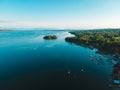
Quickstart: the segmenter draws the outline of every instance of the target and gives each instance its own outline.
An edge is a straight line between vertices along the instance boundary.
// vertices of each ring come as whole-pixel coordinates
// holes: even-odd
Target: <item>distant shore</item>
[[[12,31],[13,30],[0,30],[0,32]]]

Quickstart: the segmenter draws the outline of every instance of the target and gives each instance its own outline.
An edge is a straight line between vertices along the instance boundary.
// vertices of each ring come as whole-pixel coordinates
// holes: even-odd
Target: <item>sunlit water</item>
[[[34,30],[32,31],[16,31],[4,32],[0,32],[0,90],[53,90],[104,90],[112,90],[109,86],[112,70],[112,65],[109,60],[109,57],[100,55],[95,53],[96,50],[92,50],[88,48],[65,42],[65,37],[70,36],[72,35],[66,31],[43,31],[45,30],[39,31]],[[58,40],[44,40],[43,37],[45,35],[52,35],[50,34],[54,34],[58,36]]]

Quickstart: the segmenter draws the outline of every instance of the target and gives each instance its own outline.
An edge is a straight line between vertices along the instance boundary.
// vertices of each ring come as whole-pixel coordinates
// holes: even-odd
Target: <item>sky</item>
[[[69,29],[81,29],[108,28],[120,28],[120,0],[0,0],[0,27],[9,28],[50,28]]]

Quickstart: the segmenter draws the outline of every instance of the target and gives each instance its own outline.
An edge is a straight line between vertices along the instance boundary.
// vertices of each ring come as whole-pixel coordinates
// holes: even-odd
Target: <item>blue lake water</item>
[[[69,36],[73,36],[67,31],[42,30],[40,31],[36,30],[33,30],[29,31],[16,31],[4,32],[0,32],[0,90],[52,90],[104,90],[112,90],[109,86],[109,82],[111,77],[112,71],[112,65],[109,61],[109,56],[105,56],[101,55],[95,53],[96,49],[92,50],[88,48],[69,43],[65,42],[65,37]],[[58,36],[58,40],[44,40],[43,37],[45,35],[52,35],[50,34],[54,34]],[[99,60],[99,57],[103,58],[101,59],[103,60]],[[90,56],[91,55],[95,58],[91,58]]]

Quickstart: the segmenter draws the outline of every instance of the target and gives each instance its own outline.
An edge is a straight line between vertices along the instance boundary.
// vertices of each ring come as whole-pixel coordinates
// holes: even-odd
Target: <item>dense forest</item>
[[[55,35],[50,35],[42,37],[46,40],[50,40],[57,39],[57,36]]]
[[[68,42],[75,43],[81,45],[83,45],[89,47],[91,46],[98,49],[99,52],[105,54],[113,54],[117,53],[120,54],[120,29],[101,29],[97,30],[86,30],[82,31],[84,30],[78,31],[73,31],[69,33],[76,35],[73,37],[68,37],[64,39]]]

